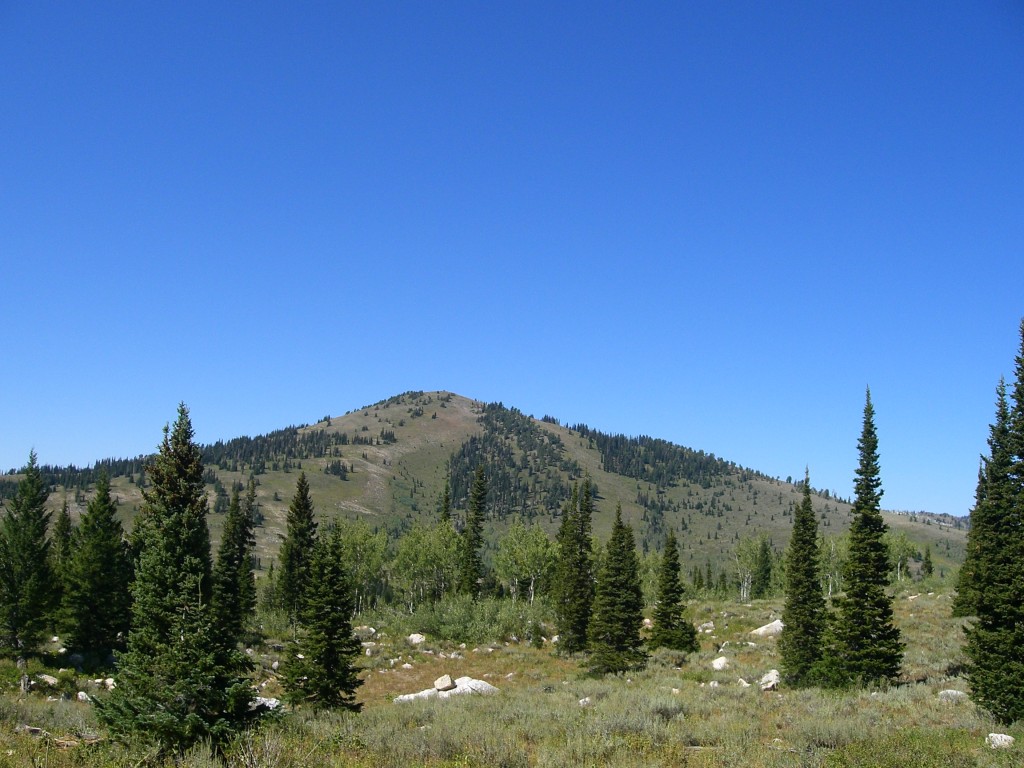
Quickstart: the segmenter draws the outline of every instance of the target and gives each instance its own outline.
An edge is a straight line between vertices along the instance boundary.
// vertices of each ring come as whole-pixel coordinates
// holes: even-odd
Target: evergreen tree
[[[977,572],[992,546],[992,532],[987,524],[991,515],[987,492],[990,476],[994,476],[998,486],[997,495],[1003,495],[1002,487],[1005,483],[1008,470],[1006,455],[1009,425],[1009,411],[1006,392],[1005,381],[1001,379],[997,387],[996,418],[995,423],[990,425],[988,442],[989,456],[982,458],[976,490],[975,503],[969,515],[971,523],[967,536],[965,559],[960,569],[957,584],[957,594],[953,601],[952,612],[955,617],[976,615],[980,589],[979,578]]]
[[[439,519],[441,523],[451,523],[451,500],[450,481],[446,479],[445,484],[439,506]]]
[[[1024,719],[1024,324],[1022,320],[1020,331],[1021,345],[1016,360],[1016,377],[1010,406],[1007,402],[1004,383],[1000,382],[996,421],[990,431],[990,454],[985,463],[985,492],[971,513],[970,547],[968,551],[972,576],[974,622],[967,627],[965,652],[969,660],[968,671],[973,699],[1005,724]]]
[[[106,472],[101,472],[96,484],[96,492],[81,520],[76,537],[76,546],[67,563],[61,616],[66,645],[80,651],[102,653],[122,646],[130,625],[132,567],[122,526],[116,515],[116,508],[110,493],[110,484]]]
[[[563,508],[561,522],[557,538],[559,548],[555,588],[555,607],[559,636],[559,651],[567,654],[578,653],[586,650],[588,643],[588,629],[594,597],[593,558],[591,530],[593,508],[589,477],[584,480],[582,491],[574,485],[570,499]]]
[[[458,592],[474,596],[478,594],[484,575],[484,569],[480,552],[483,541],[483,521],[486,507],[487,485],[483,465],[477,467],[472,488],[464,527],[461,536],[461,550]]]
[[[890,559],[885,537],[887,527],[881,515],[880,501],[882,493],[879,471],[878,447],[872,402],[868,390],[864,412],[862,433],[858,443],[860,457],[855,480],[854,519],[850,528],[849,555],[845,575],[846,593],[838,602],[838,614],[828,637],[827,661],[823,666],[825,682],[835,686],[891,680],[899,674],[903,651],[899,630],[893,623],[892,598],[886,592],[890,577]]]
[[[213,576],[213,605],[218,627],[225,637],[234,642],[240,642],[247,621],[255,610],[256,598],[255,581],[252,565],[255,542],[253,513],[255,508],[255,482],[250,479],[244,503],[240,499],[239,491],[237,487],[232,492]]]
[[[926,545],[921,567],[921,574],[923,578],[930,578],[934,572],[934,567],[931,553],[930,546]]]
[[[820,553],[817,538],[818,524],[813,509],[808,472],[805,476],[802,501],[795,511],[792,533],[785,561],[785,603],[782,616],[784,627],[779,639],[779,648],[784,679],[791,685],[802,686],[813,682],[813,670],[822,658],[822,644],[827,616],[821,584]]]
[[[0,526],[0,648],[15,655],[33,651],[42,640],[54,606],[55,580],[51,567],[50,542],[47,536],[51,513],[44,509],[48,495],[33,450],[14,495],[7,503],[7,512]]]
[[[768,596],[771,586],[773,566],[771,545],[767,536],[762,536],[760,540],[751,579],[750,599],[763,599]]]
[[[252,708],[253,690],[247,676],[248,660],[217,632],[209,601],[211,589],[210,541],[206,522],[207,508],[201,453],[194,440],[187,408],[182,403],[173,429],[166,428],[159,452],[147,471],[150,481],[140,514],[143,533],[132,591],[132,619],[126,653],[120,655],[115,688],[108,698],[98,701],[99,716],[116,738],[141,738],[155,742],[163,751],[181,753],[198,743],[207,741],[218,750],[260,712]]]
[[[622,523],[621,506],[617,510],[612,532],[597,579],[593,607],[593,616],[588,630],[591,648],[590,671],[598,673],[613,673],[642,668],[646,663],[646,655],[643,651],[640,630],[642,623],[643,599],[639,574],[639,565],[632,528]]]
[[[71,518],[66,495],[62,502],[61,509],[53,526],[50,551],[52,559],[52,569],[58,593],[62,593],[67,579],[67,568],[74,548],[73,541],[75,530]],[[59,596],[55,602],[60,603]]]
[[[665,647],[674,650],[686,652],[695,652],[699,650],[699,644],[695,627],[683,617],[684,607],[683,603],[684,589],[679,575],[680,567],[677,539],[671,529],[667,537],[659,571],[657,600],[653,618],[654,623],[648,642],[649,648]]]
[[[316,709],[339,707],[357,711],[361,706],[355,701],[355,692],[360,683],[354,661],[361,651],[361,644],[353,634],[351,619],[354,609],[354,598],[350,575],[345,560],[345,547],[340,528],[332,527],[326,536],[315,544],[309,566],[309,583],[300,613],[300,630],[297,641],[292,644],[289,664],[285,671],[286,698],[293,704],[309,703]]]
[[[280,550],[280,568],[278,580],[278,592],[282,605],[293,622],[297,621],[302,605],[305,587],[308,582],[309,563],[316,537],[317,525],[305,473],[301,472],[297,481],[295,494],[290,504],[287,516],[286,535]]]

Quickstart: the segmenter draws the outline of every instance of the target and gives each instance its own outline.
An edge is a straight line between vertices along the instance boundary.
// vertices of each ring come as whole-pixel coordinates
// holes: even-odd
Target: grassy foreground
[[[778,617],[782,602],[702,603],[690,606],[696,624],[713,621],[716,629],[701,635],[702,651],[684,660],[659,652],[646,670],[628,677],[589,678],[575,662],[503,637],[489,636],[489,643],[457,643],[451,623],[442,627],[438,616],[412,618],[394,614],[365,617],[378,631],[363,661],[362,714],[291,713],[239,739],[226,764],[245,768],[315,766],[364,767],[457,766],[804,766],[1016,766],[1024,763],[1024,727],[1001,727],[970,702],[940,702],[939,690],[968,688],[960,675],[961,621],[949,618],[950,594],[907,591],[896,597],[897,620],[908,647],[902,684],[886,689],[834,693],[815,690],[762,692],[757,681],[778,663],[775,639],[753,637],[749,631]],[[115,766],[159,764],[143,745],[125,746],[107,741],[89,703],[77,701],[76,690],[96,691],[96,686],[68,671],[59,675],[59,689],[20,695],[15,688],[16,672],[9,663],[0,677],[0,766]],[[501,690],[500,694],[395,704],[392,697],[430,687],[444,673],[486,679]],[[253,650],[264,695],[276,693],[273,645]],[[414,648],[403,638],[429,617],[438,625],[425,644]],[[1010,749],[992,750],[984,742],[989,732],[1009,733],[1019,740]],[[185,766],[223,765],[198,749],[176,763]],[[489,620],[495,634],[507,633],[510,622],[498,612]],[[730,661],[727,669],[714,672],[710,662],[721,655]],[[467,627],[467,636],[487,637],[487,627]],[[29,674],[44,671],[33,662]]]

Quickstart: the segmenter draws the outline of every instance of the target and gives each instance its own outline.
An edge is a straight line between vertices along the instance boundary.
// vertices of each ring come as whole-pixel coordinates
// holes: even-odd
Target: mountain
[[[597,491],[594,532],[599,541],[608,538],[616,506],[621,503],[624,521],[632,525],[641,549],[659,549],[670,526],[675,529],[680,542],[680,560],[685,571],[711,563],[723,568],[740,540],[766,534],[777,552],[786,546],[801,487],[700,451],[645,436],[608,435],[586,425],[563,426],[553,417],[534,418],[499,403],[486,404],[447,392],[409,392],[308,425],[291,427],[256,437],[241,437],[203,447],[211,509],[210,530],[216,539],[231,488],[256,475],[261,524],[257,533],[257,552],[264,567],[276,556],[298,473],[305,471],[320,519],[345,518],[365,520],[371,527],[397,535],[417,521],[435,520],[445,480],[450,478],[452,505],[457,516],[465,507],[474,470],[482,462],[488,475],[487,537],[491,547],[517,514],[553,533],[557,529],[560,509],[574,485],[588,475]],[[89,469],[42,467],[54,490],[49,501],[56,509],[66,497],[74,515],[82,513],[98,468],[106,468],[127,525],[140,504],[146,457],[101,461]],[[919,550],[930,545],[937,567],[962,561],[965,536],[963,519],[920,514],[886,516],[891,528],[904,532]],[[824,492],[816,493],[815,505],[823,535],[839,534],[848,527],[851,505]],[[0,481],[0,498],[11,495],[16,477]]]

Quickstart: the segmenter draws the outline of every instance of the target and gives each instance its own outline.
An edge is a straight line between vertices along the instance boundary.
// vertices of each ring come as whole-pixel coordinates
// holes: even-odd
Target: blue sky
[[[20,467],[33,447],[43,463],[64,464],[149,452],[183,400],[204,443],[317,420],[411,389],[442,389],[616,432],[664,437],[784,478],[810,467],[813,484],[850,495],[866,385],[876,406],[885,507],[963,514],[970,508],[999,376],[1012,377],[1024,298],[1024,5],[1005,2],[724,3],[0,3],[0,318],[4,331],[0,375],[0,468]]]

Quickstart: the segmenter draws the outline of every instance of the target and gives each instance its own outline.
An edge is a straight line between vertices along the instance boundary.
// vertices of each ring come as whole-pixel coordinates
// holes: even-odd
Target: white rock
[[[697,630],[701,633],[709,633],[714,632],[715,626],[713,621],[708,621],[698,626]]]
[[[453,689],[457,686],[453,681],[450,675],[446,674],[438,678],[434,682],[434,688],[439,691],[448,691]]]
[[[104,684],[108,691],[115,689],[116,685],[114,678],[109,677],[104,680]]]
[[[738,682],[740,686],[745,688],[751,686],[751,684],[744,679],[739,677]]]
[[[773,691],[777,688],[781,678],[778,670],[772,669],[760,679],[759,684],[762,691]]]
[[[1008,748],[1012,746],[1015,741],[1014,737],[1006,734],[994,733],[990,733],[986,738],[986,745],[993,749],[1002,748]]]
[[[648,618],[644,618],[643,622],[643,626],[646,628],[650,628],[654,626],[654,623],[652,619]]]
[[[714,680],[711,680],[708,685],[712,688],[716,688],[720,686],[719,685],[718,681]]]
[[[409,669],[413,669],[413,665],[410,663],[405,663],[400,667],[407,670]]]
[[[278,710],[281,706],[281,702],[279,699],[270,697],[256,697],[253,701],[254,707],[259,707],[261,706],[268,710]]]
[[[57,678],[51,675],[47,674],[37,674],[36,678],[47,685],[53,687],[57,686],[59,682]]]
[[[682,691],[678,688],[672,688],[670,692],[674,695],[679,695]]]
[[[397,703],[413,701],[423,699],[428,699],[438,695],[438,690],[432,688],[416,693],[401,695],[395,698],[393,702]]]
[[[423,634],[419,633],[411,633],[407,638],[407,642],[413,645],[419,645],[425,642],[426,638]]]
[[[779,619],[751,631],[750,634],[760,637],[771,637],[779,635],[782,631],[785,624]]]
[[[711,665],[714,670],[719,671],[726,670],[729,666],[729,662],[727,658],[723,656],[720,656],[712,661]]]
[[[960,703],[968,700],[968,696],[965,692],[953,689],[947,689],[939,692],[938,697],[939,700],[945,702]]]
[[[590,697],[584,697],[586,698],[580,699],[578,703],[580,707],[587,707],[591,706],[592,702]]]
[[[84,691],[79,691],[77,694],[77,700],[81,702],[86,703],[91,702],[91,697]]]
[[[280,663],[277,659],[271,665],[272,672],[273,671],[278,671],[280,667]]]

